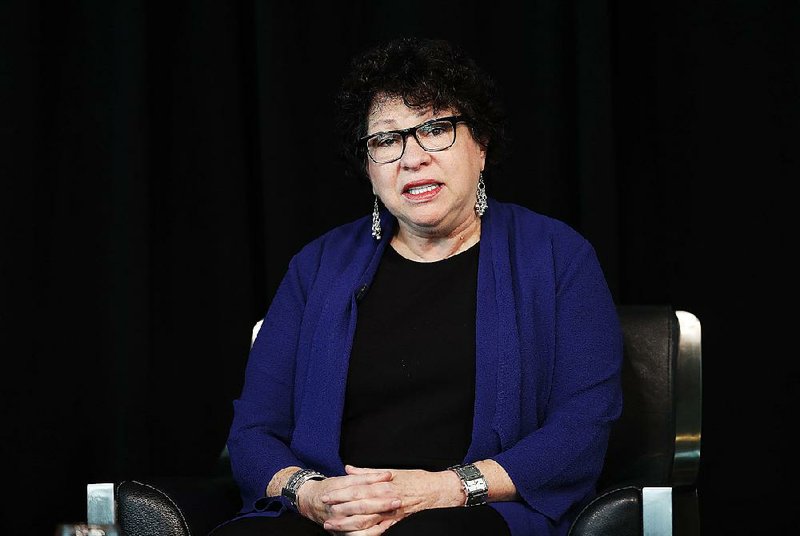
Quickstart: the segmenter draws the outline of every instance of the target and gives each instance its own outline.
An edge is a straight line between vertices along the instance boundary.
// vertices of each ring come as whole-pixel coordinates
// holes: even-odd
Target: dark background
[[[488,194],[564,219],[595,244],[618,304],[669,304],[696,314],[703,324],[704,406],[700,497],[705,534],[780,534],[789,532],[788,511],[796,504],[796,454],[789,441],[799,399],[794,302],[798,162],[799,10],[797,2],[745,1],[683,3],[545,0],[529,2],[356,2],[82,1],[64,2],[7,1],[0,3],[0,246],[0,325],[2,361],[2,526],[5,532],[50,535],[56,523],[85,519],[85,484],[158,474],[187,474],[212,465],[223,445],[247,355],[251,327],[263,314],[293,252],[329,228],[369,213],[372,201],[368,185],[345,177],[333,126],[333,97],[350,56],[377,41],[404,34],[449,38],[465,48],[503,87],[515,145],[504,167],[486,173]]]

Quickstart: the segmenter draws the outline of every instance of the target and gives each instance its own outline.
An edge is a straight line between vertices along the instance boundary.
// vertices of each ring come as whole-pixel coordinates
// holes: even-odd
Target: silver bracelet
[[[488,499],[488,485],[486,480],[478,468],[473,464],[451,466],[447,469],[454,471],[459,477],[466,494],[466,500],[464,506],[473,506],[486,504]]]
[[[300,487],[309,480],[323,480],[327,478],[326,476],[316,471],[308,469],[300,469],[291,475],[281,491],[281,495],[287,498],[292,508],[297,509],[297,494]]]

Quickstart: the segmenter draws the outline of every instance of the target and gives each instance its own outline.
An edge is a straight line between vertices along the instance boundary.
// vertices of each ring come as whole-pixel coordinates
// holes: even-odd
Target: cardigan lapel
[[[357,294],[371,284],[393,229],[393,219],[384,208],[381,216],[384,239],[377,241],[370,236],[368,227],[360,228],[349,263],[342,273],[326,274],[333,281],[321,306],[322,311],[312,338],[308,371],[293,441],[293,445],[303,457],[332,474],[345,472],[339,453],[342,419],[350,353],[352,348],[357,320]],[[329,448],[319,448],[324,443]],[[332,247],[340,247],[344,244],[336,244]]]
[[[520,416],[520,351],[512,268],[511,264],[514,228],[502,206],[490,199],[488,209],[483,217],[478,278],[478,294],[476,328],[476,402],[472,444],[467,455],[473,460],[496,454],[498,450],[497,445],[492,446],[490,428],[499,436],[501,451],[508,448],[519,438]]]

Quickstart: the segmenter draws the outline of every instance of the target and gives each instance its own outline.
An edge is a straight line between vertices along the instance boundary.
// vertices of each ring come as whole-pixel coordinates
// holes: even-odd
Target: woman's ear
[[[363,171],[364,175],[370,182],[371,184],[371,179],[369,173],[369,163],[368,158],[365,158],[363,164]]]

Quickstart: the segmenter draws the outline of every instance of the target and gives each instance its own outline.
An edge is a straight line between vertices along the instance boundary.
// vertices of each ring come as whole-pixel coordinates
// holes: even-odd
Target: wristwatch
[[[291,475],[287,481],[281,492],[281,495],[287,498],[292,508],[297,509],[297,494],[300,487],[306,482],[310,480],[323,480],[327,478],[326,476],[316,471],[308,469],[300,469]]]
[[[465,464],[463,465],[456,465],[448,468],[456,473],[460,478],[466,494],[466,500],[464,506],[473,506],[486,504],[488,497],[488,486],[485,478],[478,468],[473,464]]]

